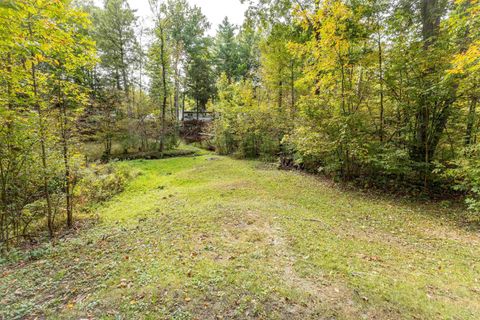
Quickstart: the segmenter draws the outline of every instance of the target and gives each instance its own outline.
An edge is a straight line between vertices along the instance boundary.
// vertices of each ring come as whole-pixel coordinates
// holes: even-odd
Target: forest
[[[470,209],[477,210],[480,179],[477,147],[479,83],[480,22],[478,1],[407,1],[307,1],[263,0],[251,3],[244,25],[236,26],[225,19],[213,37],[207,35],[209,23],[199,7],[193,7],[186,1],[149,1],[155,24],[149,29],[143,25],[125,0],[109,0],[101,7],[87,1],[39,1],[2,1],[1,12],[1,76],[0,170],[1,200],[0,238],[3,244],[27,234],[29,227],[44,219],[52,237],[58,215],[71,228],[76,207],[105,196],[87,189],[100,173],[88,168],[88,162],[99,160],[105,162],[127,153],[159,153],[176,148],[181,139],[180,116],[184,111],[213,112],[219,116],[207,130],[209,139],[201,143],[219,153],[279,162],[282,167],[297,168],[339,179],[390,190],[436,195],[454,192],[465,195]],[[114,184],[120,181],[103,181]]]
[[[242,192],[252,192],[251,197],[287,197],[289,186],[321,212],[314,191],[331,201],[329,189],[311,179],[364,192],[402,198],[409,203],[421,202],[426,215],[405,216],[405,207],[398,208],[398,218],[372,214],[373,219],[399,227],[404,219],[435,228],[447,220],[462,227],[457,239],[468,238],[468,247],[478,242],[478,235],[463,234],[478,226],[480,207],[480,109],[480,0],[240,0],[247,8],[243,25],[235,25],[226,17],[220,25],[213,27],[200,7],[187,0],[148,0],[151,21],[146,21],[124,0],[0,0],[0,257],[0,265],[32,258],[32,254],[48,255],[43,246],[50,248],[87,228],[105,228],[105,221],[124,221],[137,206],[151,209],[149,199],[132,191],[133,185],[146,194],[167,192],[164,185],[156,186],[144,179],[172,182],[179,194],[191,194],[170,209],[169,224],[182,204],[187,208],[177,218],[192,229],[176,231],[188,238],[194,227],[190,213],[190,201],[215,201],[197,197],[200,192],[192,181],[205,188],[204,197],[229,196],[231,189],[241,198],[220,204],[228,206],[242,200]],[[366,318],[469,319],[478,311],[478,266],[473,255],[465,258],[471,265],[468,276],[476,281],[471,295],[461,296],[464,308],[457,318],[446,302],[435,304],[439,311],[425,310],[412,299],[368,292],[371,284],[351,282],[367,293],[359,298],[361,310],[329,309],[330,314],[348,319]],[[232,319],[289,318],[283,310],[271,317],[279,302],[257,299],[263,307],[257,310],[245,299],[247,313],[232,314],[217,306],[216,312]],[[266,198],[265,216],[251,216],[253,209],[240,208],[253,225],[273,223],[271,212],[277,205]],[[392,205],[381,200],[364,203],[355,196],[341,200],[363,212],[364,205],[386,213]],[[0,305],[11,311],[0,313],[0,319],[19,319],[33,311],[31,304],[23,313],[5,307],[15,304],[0,293]],[[213,193],[206,181],[213,177],[228,186]],[[322,318],[319,313],[309,313],[297,304],[294,314],[313,319]],[[255,190],[252,182],[234,182],[244,174],[266,188]],[[296,227],[280,223],[299,238],[294,243],[306,245]],[[214,313],[200,314],[197,307],[180,311],[207,319]],[[333,259],[331,264],[318,262],[317,267],[341,271],[332,265],[341,261]],[[334,215],[327,212],[331,227],[342,229]],[[301,200],[288,198],[292,206],[311,208]],[[33,315],[53,315],[50,304]],[[165,318],[188,319],[168,309]],[[318,217],[289,217],[316,224]],[[365,308],[365,304],[383,305],[381,312]],[[311,270],[301,263],[295,267],[307,275]],[[161,196],[166,201],[176,198],[174,191]],[[448,292],[454,285],[446,280],[436,288],[446,286]],[[283,169],[275,173],[264,173],[263,168]],[[190,161],[197,158],[209,163],[202,166]],[[178,297],[166,295],[166,306]],[[124,278],[118,288],[131,288]],[[299,247],[299,255],[315,256]],[[381,252],[368,258],[378,263]],[[139,314],[121,309],[135,319]],[[135,195],[140,203],[127,202]],[[68,307],[76,304],[59,298]],[[83,313],[64,314],[67,319]],[[117,202],[117,214],[109,212]],[[271,183],[285,189],[281,194]],[[109,236],[101,235],[101,241],[108,242]],[[201,171],[211,167],[211,175]],[[263,231],[276,239],[271,230]],[[307,175],[297,181],[296,174]]]

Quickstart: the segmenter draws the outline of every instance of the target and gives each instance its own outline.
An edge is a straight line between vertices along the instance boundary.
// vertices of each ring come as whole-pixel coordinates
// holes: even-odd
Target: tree
[[[7,36],[0,49],[5,55],[1,65],[1,80],[6,86],[6,90],[1,92],[2,98],[7,103],[0,106],[1,113],[6,116],[2,124],[1,144],[6,147],[2,154],[0,169],[2,186],[2,217],[1,221],[2,239],[8,243],[11,233],[16,236],[25,235],[30,222],[39,217],[46,218],[49,234],[53,238],[55,217],[58,201],[64,196],[66,200],[67,224],[71,228],[73,219],[72,190],[72,171],[70,165],[72,150],[70,143],[71,124],[68,109],[81,107],[85,102],[83,93],[82,70],[90,68],[95,61],[93,42],[80,31],[88,27],[89,21],[86,15],[72,6],[69,1],[59,1],[51,4],[41,1],[15,2],[0,8],[5,28],[1,32]],[[20,191],[28,193],[24,196],[19,196]],[[19,166],[15,169],[8,169],[11,165]],[[52,115],[58,109],[57,118]],[[58,149],[57,140],[63,146]],[[59,163],[63,163],[63,175],[61,167]]]
[[[53,78],[50,85],[54,90],[55,96],[52,102],[58,110],[58,125],[64,169],[64,189],[66,201],[67,225],[69,228],[73,227],[73,197],[74,177],[72,167],[72,160],[74,152],[72,143],[74,138],[75,122],[78,113],[88,102],[88,90],[85,82],[83,78],[84,74],[84,70],[92,69],[96,61],[94,58],[96,53],[94,44],[92,40],[85,36],[86,32],[80,32],[80,29],[85,29],[90,27],[91,23],[81,11],[73,10],[68,10],[62,14],[62,20],[58,20],[58,28],[59,36],[62,40],[62,44],[52,50],[53,67],[51,71]]]
[[[239,80],[240,54],[240,48],[236,38],[236,27],[230,23],[227,17],[226,17],[219,26],[214,41],[214,55],[216,71],[217,75],[225,74],[229,82],[235,81]]]
[[[434,158],[436,149],[444,131],[451,112],[451,108],[456,99],[456,89],[457,85],[452,78],[446,82],[442,79],[447,67],[447,63],[438,63],[445,61],[445,55],[448,54],[448,50],[444,50],[440,40],[441,32],[440,23],[442,18],[444,18],[446,13],[446,5],[443,1],[431,0],[423,0],[421,4],[421,19],[422,29],[421,31],[422,39],[423,74],[420,75],[423,85],[417,99],[417,110],[415,116],[416,122],[415,137],[411,149],[411,156],[413,161],[424,163],[428,167]],[[425,174],[425,186],[427,186],[427,174]],[[440,90],[433,90],[433,88],[440,88]]]
[[[117,90],[123,90],[127,99],[128,114],[132,116],[132,111],[129,100],[131,81],[130,77],[131,67],[136,60],[136,49],[138,45],[134,29],[137,19],[134,12],[130,7],[126,0],[105,0],[103,9],[98,9],[94,11],[95,30],[95,37],[100,55],[102,69],[109,75],[106,79],[108,85],[114,85]]]
[[[167,77],[169,65],[169,55],[167,51],[166,25],[168,21],[165,17],[163,8],[164,4],[160,1],[150,0],[150,6],[155,18],[155,41],[150,53],[152,63],[151,67],[153,80],[151,90],[159,102],[161,99],[161,113],[160,115],[161,123],[160,146],[159,151],[163,154],[164,149],[166,130],[166,123],[168,91],[168,81]]]
[[[211,61],[212,61],[211,53],[209,49],[210,43],[210,39],[206,38],[203,38],[198,40],[190,50],[187,62],[188,63],[187,70],[188,77],[187,78],[187,88],[189,95],[195,100],[195,107],[197,112],[202,112],[206,111],[207,102],[212,98],[215,92],[215,78],[214,80]]]

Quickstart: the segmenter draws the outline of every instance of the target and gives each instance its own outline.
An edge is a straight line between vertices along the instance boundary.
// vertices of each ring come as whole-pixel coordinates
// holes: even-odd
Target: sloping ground
[[[102,223],[58,244],[38,251],[34,259],[0,267],[0,317],[6,318],[103,319],[478,319],[480,314],[480,238],[479,233],[460,228],[447,219],[453,209],[388,200],[339,190],[318,179],[297,173],[276,171],[256,162],[239,161],[221,157],[202,157],[121,163],[143,172],[125,191],[99,210]]]

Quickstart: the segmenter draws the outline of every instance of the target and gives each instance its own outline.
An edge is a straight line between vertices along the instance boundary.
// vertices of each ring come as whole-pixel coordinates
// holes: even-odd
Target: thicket
[[[79,161],[76,150],[77,140],[75,136],[75,115],[86,103],[88,96],[83,84],[84,70],[92,67],[95,62],[94,51],[94,44],[86,35],[90,24],[85,14],[60,2],[51,4],[41,1],[2,2],[0,9],[0,164],[0,240],[3,248],[11,242],[20,240],[19,236],[26,237],[39,220],[44,220],[49,234],[53,236],[60,210],[69,227],[73,227],[74,194],[78,176]]]
[[[101,165],[117,158],[126,159],[131,155],[169,155],[178,144],[179,118],[184,109],[204,110],[214,91],[214,81],[209,46],[212,40],[204,35],[209,25],[199,8],[189,6],[187,1],[149,1],[156,25],[150,30],[138,23],[138,18],[126,0],[106,0],[100,8],[89,1],[70,1],[19,0],[0,2],[0,251],[23,241],[34,241],[45,233],[52,239],[62,226],[73,228],[75,214],[121,191],[129,175],[108,165]]]
[[[477,107],[480,91],[479,81],[480,51],[480,4],[477,0],[367,1],[297,1],[263,0],[250,8],[248,21],[257,31],[258,67],[254,73],[236,81],[221,79],[218,84],[218,100],[215,107],[222,114],[214,127],[216,135],[214,142],[219,151],[245,157],[278,157],[283,166],[296,167],[346,180],[354,180],[386,187],[408,188],[431,193],[455,189],[467,193],[471,208],[477,208],[480,183],[478,164],[478,126]],[[232,42],[239,42],[239,35],[232,35]]]

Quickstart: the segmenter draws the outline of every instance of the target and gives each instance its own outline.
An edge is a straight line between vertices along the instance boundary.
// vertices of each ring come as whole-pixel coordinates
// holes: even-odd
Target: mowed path
[[[445,206],[413,203],[344,191],[320,179],[299,173],[279,171],[262,163],[208,155],[198,157],[151,161],[137,161],[120,163],[140,172],[124,191],[99,209],[100,223],[55,245],[36,250],[30,259],[11,265],[0,266],[0,319],[30,318],[69,319],[480,319],[480,237],[477,231],[459,227],[451,217],[458,212]]]

